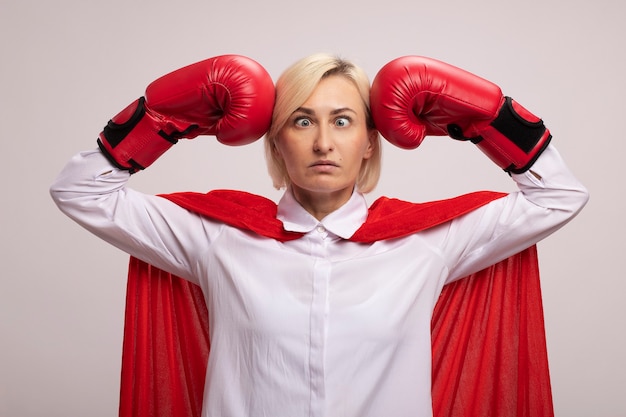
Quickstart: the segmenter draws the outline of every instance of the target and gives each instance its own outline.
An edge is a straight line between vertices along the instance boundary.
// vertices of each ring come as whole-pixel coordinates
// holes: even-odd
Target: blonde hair
[[[314,54],[297,61],[281,75],[276,84],[276,99],[271,126],[265,137],[265,151],[268,170],[273,182],[274,187],[278,189],[287,187],[290,183],[284,162],[275,150],[275,143],[282,128],[291,116],[310,96],[321,80],[332,75],[342,76],[354,83],[361,97],[365,109],[368,131],[375,129],[370,110],[369,101],[370,82],[364,71],[353,63],[332,55],[324,54]],[[381,154],[380,135],[376,134],[375,140],[372,141],[373,152],[371,157],[363,161],[356,183],[357,189],[361,192],[366,193],[372,191],[378,183],[381,169]]]

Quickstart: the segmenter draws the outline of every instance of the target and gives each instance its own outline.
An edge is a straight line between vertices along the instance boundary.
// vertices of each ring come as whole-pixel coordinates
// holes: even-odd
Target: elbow
[[[62,190],[59,183],[57,178],[50,186],[49,189],[49,194],[53,201],[58,207],[62,201]]]
[[[575,190],[574,190],[573,196],[574,202],[571,206],[574,207],[574,216],[578,214],[587,204],[590,198],[590,194],[588,189],[582,185]]]
[[[581,212],[588,202],[590,197],[589,191],[582,185],[570,190],[567,193],[562,195],[550,211],[555,215],[554,219],[561,219],[557,221],[558,227],[561,227],[569,222],[573,219]]]
[[[64,192],[57,182],[55,182],[50,186],[49,191],[50,196],[55,204],[59,209],[64,214],[68,215],[71,209],[70,208],[71,204],[69,199],[64,197]]]
[[[81,192],[79,185],[68,176],[60,174],[49,187],[49,195],[55,204],[61,212],[70,217],[74,217],[74,213],[84,211],[85,198],[85,193]]]
[[[49,192],[50,196],[54,202],[58,205],[58,204],[61,199],[61,193],[62,195],[61,189],[57,181],[54,181],[49,188]]]

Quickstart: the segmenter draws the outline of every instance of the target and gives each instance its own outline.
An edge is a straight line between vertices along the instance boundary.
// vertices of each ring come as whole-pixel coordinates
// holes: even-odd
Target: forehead
[[[316,108],[349,108],[356,111],[363,108],[362,100],[356,85],[347,77],[339,75],[331,75],[320,80],[307,100],[303,103],[303,107]]]

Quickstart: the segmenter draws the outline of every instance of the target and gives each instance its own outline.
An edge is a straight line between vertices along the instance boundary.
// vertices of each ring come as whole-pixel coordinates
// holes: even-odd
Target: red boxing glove
[[[529,169],[551,140],[550,133],[541,120],[508,97],[504,97],[498,86],[471,73],[437,60],[416,56],[407,56],[393,60],[383,67],[375,77],[371,90],[371,111],[375,123],[382,136],[395,145],[407,149],[417,148],[427,135],[448,135],[455,139],[472,141],[499,166],[508,172],[520,173]]]
[[[98,145],[105,155],[118,167],[133,172],[146,168],[181,138],[191,139],[201,135],[215,135],[220,142],[229,145],[244,145],[257,140],[269,129],[275,97],[274,85],[270,75],[256,62],[246,57],[235,55],[224,55],[205,60],[179,69],[157,79],[147,87],[145,95],[132,103],[109,121],[99,136]]]

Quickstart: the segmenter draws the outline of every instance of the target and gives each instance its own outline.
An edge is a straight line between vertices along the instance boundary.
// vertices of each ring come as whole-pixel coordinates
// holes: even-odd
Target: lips
[[[325,166],[334,167],[338,167],[339,165],[333,161],[327,160],[320,160],[315,162],[310,165],[312,167],[321,167]]]

